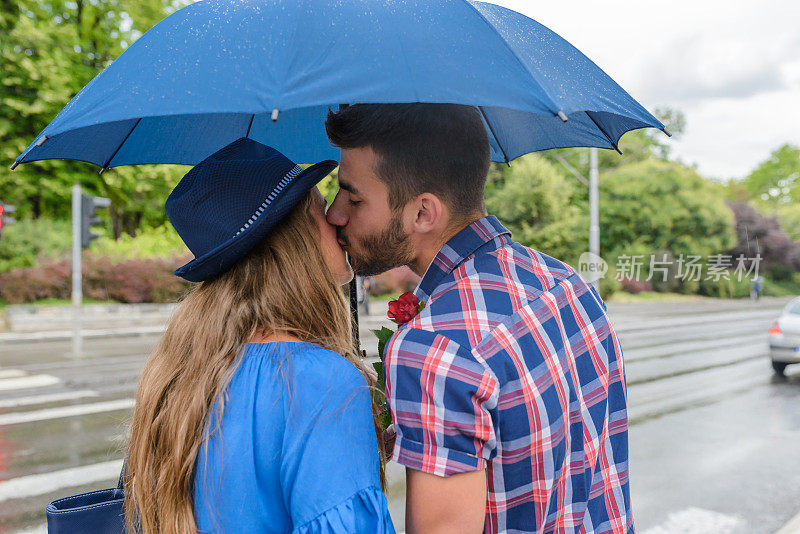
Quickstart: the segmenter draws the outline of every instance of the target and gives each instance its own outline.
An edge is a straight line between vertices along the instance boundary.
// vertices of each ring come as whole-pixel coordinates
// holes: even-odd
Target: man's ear
[[[409,203],[411,224],[411,233],[417,233],[424,234],[432,232],[438,232],[447,226],[447,222],[449,218],[449,214],[445,205],[440,198],[431,193],[422,193]]]

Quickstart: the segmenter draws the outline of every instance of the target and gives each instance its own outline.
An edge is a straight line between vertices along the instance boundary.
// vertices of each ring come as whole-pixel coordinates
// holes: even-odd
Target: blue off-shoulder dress
[[[194,507],[199,532],[230,533],[394,533],[385,495],[380,489],[378,454],[369,393],[364,375],[342,356],[312,343],[291,342],[249,343],[242,350],[240,363],[227,389],[221,425],[201,446],[195,466]],[[207,420],[206,437],[216,425],[216,410],[212,410]]]

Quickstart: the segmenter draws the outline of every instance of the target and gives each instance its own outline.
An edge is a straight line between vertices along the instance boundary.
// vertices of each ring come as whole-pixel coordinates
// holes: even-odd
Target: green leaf
[[[395,332],[389,328],[383,327],[379,330],[372,330],[378,339],[378,352],[379,356],[383,361],[383,355],[385,347],[388,341]]]
[[[380,362],[376,362],[372,364],[372,365],[378,376],[376,387],[382,391],[384,391],[383,384],[384,386],[384,373],[383,364]]]

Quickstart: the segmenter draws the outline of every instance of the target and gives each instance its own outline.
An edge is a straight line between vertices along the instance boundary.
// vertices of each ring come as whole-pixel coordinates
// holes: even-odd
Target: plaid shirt
[[[486,469],[487,484],[485,532],[589,533],[633,533],[629,494],[626,389],[620,345],[598,293],[569,265],[512,241],[510,233],[493,215],[476,221],[453,237],[437,254],[414,293],[426,303],[424,309],[392,337],[385,352],[388,398],[397,435],[392,459],[408,467],[441,476]]]

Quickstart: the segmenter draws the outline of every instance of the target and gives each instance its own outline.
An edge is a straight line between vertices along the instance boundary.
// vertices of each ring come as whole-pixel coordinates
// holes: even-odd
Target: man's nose
[[[337,193],[332,204],[329,207],[326,213],[326,219],[329,224],[340,227],[346,225],[348,221],[348,217],[345,210],[341,193]]]

